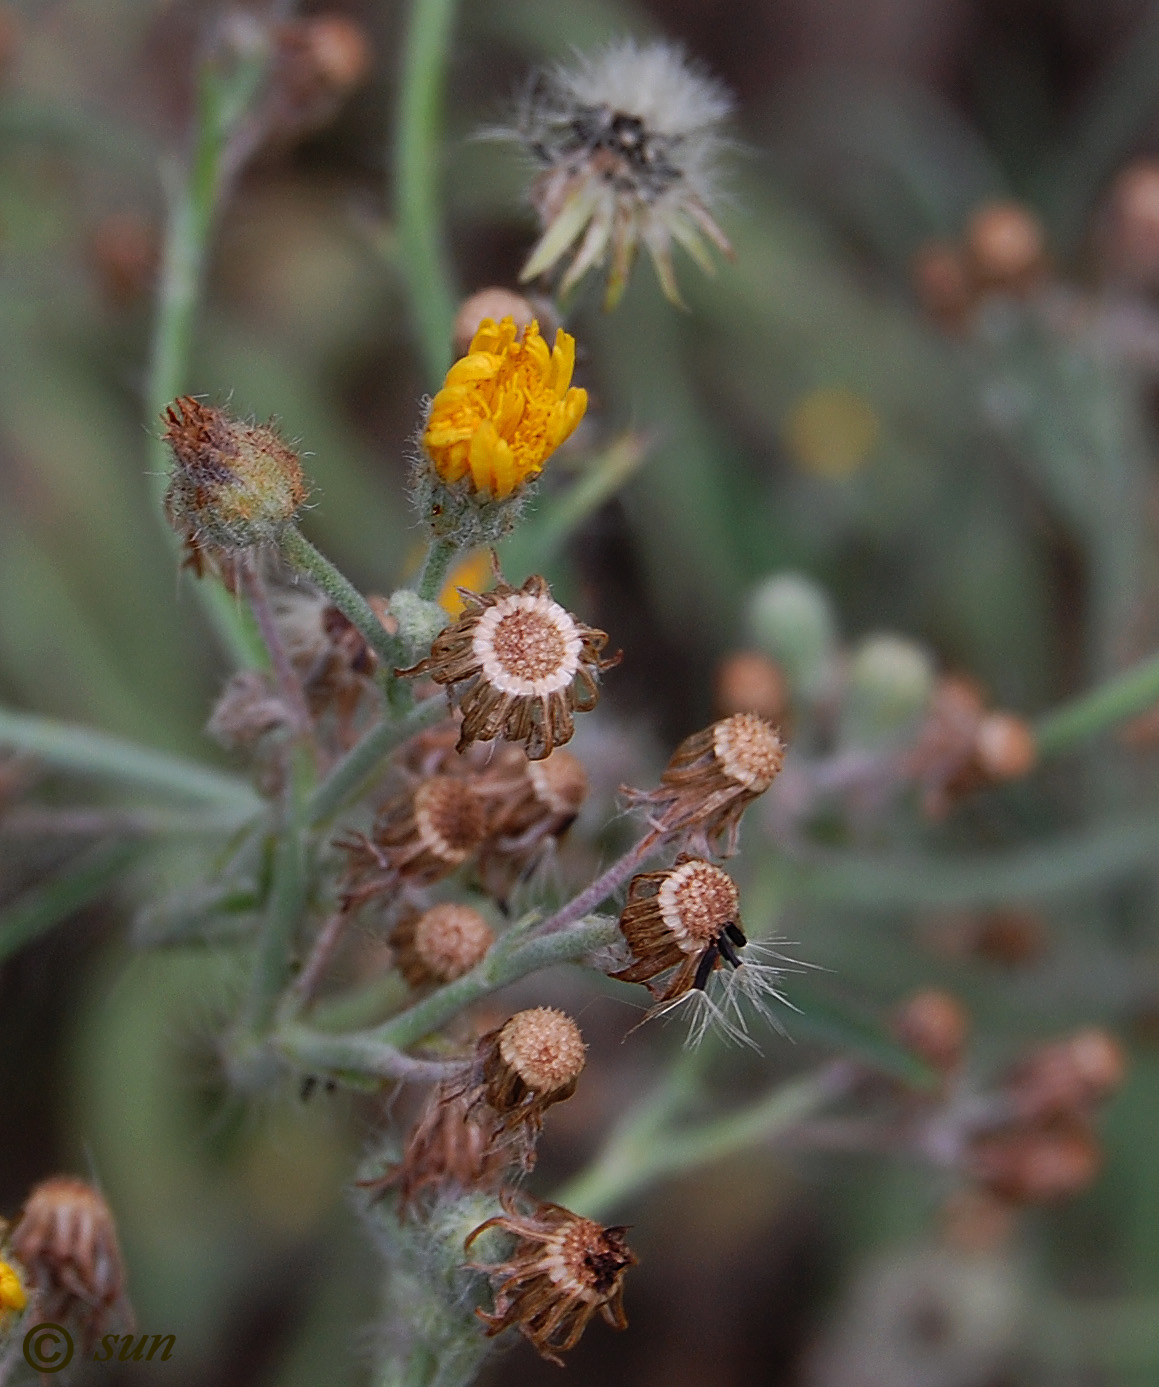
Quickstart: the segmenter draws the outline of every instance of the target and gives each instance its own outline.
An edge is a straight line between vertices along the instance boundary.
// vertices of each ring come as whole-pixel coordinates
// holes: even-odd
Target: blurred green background
[[[1110,181],[1135,158],[1159,154],[1159,7],[1134,0],[652,0],[498,0],[460,7],[451,56],[441,190],[458,289],[513,283],[534,231],[518,152],[471,134],[506,117],[529,66],[630,33],[678,38],[738,98],[723,224],[738,253],[712,280],[679,266],[690,313],[673,311],[642,264],[618,312],[604,317],[591,284],[572,308],[595,445],[633,427],[650,440],[640,471],[549,560],[548,578],[627,655],[601,706],[605,741],[634,740],[641,765],[710,717],[716,663],[745,642],[744,598],[763,575],[795,568],[825,585],[846,641],[887,628],[924,643],[941,667],[977,677],[999,705],[1033,716],[1151,652],[1159,635],[1155,423],[1159,283],[1115,283],[1101,250]],[[930,826],[906,808],[860,829],[832,872],[786,867],[749,827],[743,864],[748,918],[773,923],[843,996],[874,1017],[922,981],[952,987],[974,1009],[979,1063],[1000,1064],[1025,1040],[1096,1020],[1131,1041],[1132,1075],[1106,1123],[1107,1167],[1097,1186],[1065,1209],[1027,1216],[1015,1247],[964,1281],[928,1260],[943,1178],[891,1160],[753,1156],[657,1190],[630,1212],[643,1265],[628,1283],[629,1335],[590,1334],[567,1369],[573,1381],[1028,1387],[1159,1382],[1159,942],[1155,750],[1108,740]],[[155,0],[29,0],[0,6],[0,701],[225,764],[201,729],[228,669],[151,515],[145,387],[166,170],[184,154],[197,56],[225,6]],[[341,1195],[377,1111],[344,1098],[277,1096],[261,1111],[237,1112],[215,1079],[212,1038],[239,978],[229,948],[132,953],[131,909],[152,892],[205,870],[204,844],[181,841],[133,862],[104,898],[0,967],[0,1213],[13,1214],[33,1181],[65,1167],[97,1179],[117,1209],[141,1328],[179,1336],[175,1362],[123,1371],[118,1383],[361,1383],[377,1304],[375,1261]],[[413,570],[419,547],[403,489],[420,397],[436,388],[422,368],[392,233],[391,136],[405,5],[356,0],[336,8],[364,25],[375,55],[371,76],[323,129],[254,157],[216,235],[189,387],[300,439],[316,489],[304,529],[364,590],[389,591]],[[960,237],[972,210],[992,197],[1018,197],[1044,219],[1051,265],[1047,307],[996,297],[965,331],[946,332],[917,300],[912,260],[932,237]],[[1036,910],[1049,945],[1029,966],[1009,967],[934,946],[946,913],[1001,905]],[[627,1054],[610,1042],[592,1053],[604,1094],[548,1132],[540,1189],[574,1165],[664,1040]],[[11,904],[87,848],[0,834],[0,891]],[[907,1341],[907,1290],[946,1277],[963,1316],[933,1345]],[[522,1346],[490,1369],[492,1382],[538,1382],[554,1371]],[[863,1343],[837,1379],[811,1345]],[[764,1069],[798,1070],[814,1052],[779,1044]],[[1151,354],[1106,328],[1127,316]],[[759,1071],[744,1058],[724,1075],[740,1089]]]

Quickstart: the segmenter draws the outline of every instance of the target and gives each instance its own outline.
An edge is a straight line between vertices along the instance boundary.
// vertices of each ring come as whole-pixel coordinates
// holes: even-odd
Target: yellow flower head
[[[432,403],[422,441],[440,479],[450,484],[467,477],[471,490],[487,499],[502,500],[539,472],[552,452],[573,433],[586,411],[587,391],[570,387],[575,357],[575,339],[561,329],[557,332],[554,347],[549,349],[533,320],[518,339],[514,319],[506,316],[499,324],[485,318],[474,335],[469,352],[452,366]]]
[[[27,1302],[25,1292],[20,1279],[15,1270],[6,1262],[0,1260],[0,1320],[4,1317],[8,1311],[21,1312],[25,1307]]]

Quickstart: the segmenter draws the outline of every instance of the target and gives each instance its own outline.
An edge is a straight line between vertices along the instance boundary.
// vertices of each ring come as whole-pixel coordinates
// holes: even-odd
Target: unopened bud
[[[715,702],[718,713],[723,717],[738,713],[753,713],[773,722],[779,722],[785,713],[788,697],[786,681],[778,666],[761,652],[753,650],[736,651],[725,657],[717,668],[715,680]]]
[[[1063,1119],[1039,1126],[1011,1128],[982,1135],[972,1143],[968,1158],[968,1170],[973,1177],[999,1197],[1017,1204],[1045,1204],[1059,1202],[1079,1194],[1095,1180],[1102,1166],[1102,1152],[1097,1138],[1087,1123],[1076,1119]]]
[[[869,637],[859,644],[850,661],[846,693],[842,709],[842,734],[845,741],[858,746],[876,748],[904,740],[915,732],[931,701],[934,687],[934,664],[925,650],[915,643],[890,634]]]
[[[962,1003],[950,993],[934,988],[926,988],[910,996],[893,1013],[891,1029],[900,1042],[935,1069],[946,1072],[956,1068],[961,1061],[969,1031],[969,1017]]]
[[[966,230],[966,246],[975,274],[983,284],[1013,291],[1026,290],[1037,280],[1045,266],[1045,235],[1041,222],[1030,209],[1015,201],[994,201],[981,206],[971,217]]]
[[[270,425],[247,425],[188,396],[166,408],[164,438],[173,452],[174,464],[165,498],[166,513],[173,527],[195,548],[210,547],[228,551],[274,542],[294,519],[309,493],[299,459]]]
[[[977,730],[975,741],[975,754],[980,768],[989,779],[999,781],[1021,778],[1034,768],[1037,757],[1037,749],[1032,729],[1024,719],[1005,712],[992,712],[983,717]]]
[[[780,666],[796,696],[812,701],[822,694],[832,677],[837,647],[835,620],[829,598],[822,588],[804,575],[786,573],[766,578],[752,590],[747,601],[746,625],[755,647]]]
[[[500,286],[493,286],[476,291],[462,302],[456,314],[453,327],[453,346],[456,359],[466,355],[481,324],[488,319],[499,323],[506,317],[511,317],[517,330],[521,332],[533,321],[537,320],[545,327],[543,315],[524,295]]]

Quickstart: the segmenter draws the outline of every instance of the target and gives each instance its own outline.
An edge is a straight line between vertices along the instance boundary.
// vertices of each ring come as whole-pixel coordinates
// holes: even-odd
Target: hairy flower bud
[[[164,410],[164,438],[173,452],[174,466],[164,500],[168,520],[185,541],[196,567],[202,550],[232,552],[276,541],[306,500],[308,490],[299,459],[270,425],[248,425],[190,397],[182,397]]]

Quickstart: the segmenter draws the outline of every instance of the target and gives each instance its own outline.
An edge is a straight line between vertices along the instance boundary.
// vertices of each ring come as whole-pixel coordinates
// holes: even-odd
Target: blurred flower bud
[[[325,14],[281,24],[276,32],[275,63],[264,110],[260,114],[270,139],[279,143],[289,142],[327,124],[350,93],[365,82],[373,65],[373,53],[365,28],[347,15]]]
[[[738,713],[753,713],[773,722],[779,722],[785,713],[788,697],[786,681],[778,666],[760,651],[744,650],[730,653],[718,665],[715,677],[715,703],[718,714],[723,718]]]
[[[914,734],[931,701],[934,687],[934,664],[925,650],[915,643],[891,634],[869,636],[859,644],[850,660],[841,714],[842,740],[853,745],[875,749],[906,740]]]
[[[978,208],[968,221],[965,238],[967,253],[974,272],[983,285],[1014,292],[1022,292],[1032,287],[1042,275],[1046,265],[1045,233],[1040,220],[1029,208],[1016,201],[991,201]]]
[[[484,320],[499,322],[510,316],[521,334],[532,321],[543,321],[543,315],[524,295],[500,286],[492,286],[477,291],[462,301],[456,315],[453,328],[453,346],[456,359],[468,355],[474,338]]]
[[[949,1246],[966,1253],[977,1255],[999,1252],[1010,1241],[1015,1225],[1015,1214],[1010,1205],[987,1190],[967,1187],[955,1191],[942,1210],[941,1227],[943,1241]]]
[[[988,780],[999,781],[1021,778],[1035,766],[1037,751],[1033,732],[1025,720],[1015,715],[1003,712],[992,712],[985,716],[978,727],[975,739],[975,754],[979,768]]]
[[[912,266],[913,283],[918,300],[927,313],[945,328],[957,328],[963,323],[974,301],[974,288],[964,254],[958,247],[948,242],[936,241],[922,246],[915,255]]]
[[[791,409],[784,428],[784,440],[790,456],[802,470],[824,478],[837,480],[849,477],[868,461],[876,445],[880,432],[880,420],[868,400],[845,386],[819,388],[806,393]]]
[[[893,1011],[890,1028],[900,1042],[934,1068],[944,1073],[957,1068],[962,1060],[969,1031],[969,1017],[962,1003],[950,993],[937,988],[925,988],[911,995]]]
[[[973,941],[973,952],[977,957],[1010,967],[1022,966],[1033,962],[1042,956],[1048,944],[1048,932],[1043,917],[1030,909],[1005,909],[988,912],[977,921]]]
[[[755,648],[779,665],[788,680],[794,696],[811,703],[821,696],[832,680],[837,652],[837,640],[834,615],[828,596],[820,586],[801,574],[785,573],[766,578],[749,593],[746,612],[746,625]]]
[[[1025,1057],[1012,1072],[1004,1087],[1021,1117],[1031,1120],[1085,1113],[1111,1096],[1122,1084],[1126,1071],[1126,1055],[1120,1043],[1105,1030],[1089,1026],[1065,1038],[1040,1047]]]
[[[1095,1180],[1102,1166],[1102,1150],[1087,1121],[1061,1118],[1046,1124],[1029,1127],[1013,1127],[980,1135],[971,1143],[967,1164],[968,1172],[985,1187],[1000,1197],[1016,1204],[1045,1204],[1059,1202],[1079,1194]]]
[[[1122,171],[1115,180],[1111,192],[1107,231],[1108,253],[1114,270],[1132,280],[1151,282],[1159,275],[1159,159],[1138,160]]]
[[[293,522],[308,493],[300,461],[271,426],[247,425],[188,396],[166,408],[164,438],[173,452],[174,464],[165,498],[166,513],[175,530],[183,537],[194,561],[206,550],[234,551],[277,541],[284,529]]]

